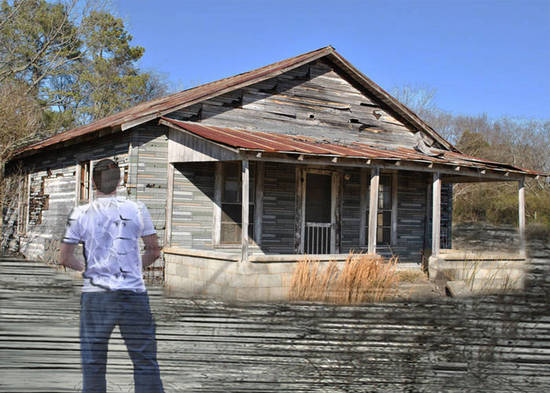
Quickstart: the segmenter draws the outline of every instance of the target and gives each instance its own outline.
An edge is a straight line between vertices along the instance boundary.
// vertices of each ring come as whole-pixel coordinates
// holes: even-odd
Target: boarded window
[[[241,162],[228,162],[223,164],[222,178],[221,207],[222,212],[221,223],[221,244],[240,244],[241,240],[242,208],[242,187]],[[255,189],[254,175],[255,173],[255,166],[252,162],[250,166],[249,209],[249,222],[248,229],[250,241],[252,241],[254,232],[254,211]]]

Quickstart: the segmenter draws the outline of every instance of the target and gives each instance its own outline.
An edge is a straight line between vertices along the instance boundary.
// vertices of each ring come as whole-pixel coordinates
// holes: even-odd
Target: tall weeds
[[[388,262],[380,257],[371,255],[350,253],[347,258],[341,271],[335,262],[331,262],[323,269],[319,261],[306,258],[298,263],[291,278],[290,284],[289,299],[294,300],[319,301],[343,304],[355,304],[381,301],[391,296],[399,281],[399,276],[396,271],[397,263],[397,258],[391,258]]]

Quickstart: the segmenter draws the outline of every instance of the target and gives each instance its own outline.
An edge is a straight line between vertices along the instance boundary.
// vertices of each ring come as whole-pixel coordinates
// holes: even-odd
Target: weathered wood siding
[[[295,167],[287,164],[267,163],[265,165],[263,218],[262,251],[268,254],[294,254],[295,230],[295,196],[296,192]]]
[[[163,241],[166,219],[167,181],[167,172],[168,140],[166,127],[147,124],[136,128],[132,131],[130,155],[131,168],[130,175],[132,182],[131,197],[145,204],[149,211],[161,245]]]
[[[212,249],[212,236],[214,197],[214,183],[215,163],[188,163],[175,165],[172,210],[172,234],[170,242],[174,246],[199,249]]]
[[[345,142],[358,141],[376,144],[396,145],[412,147],[417,143],[414,133],[377,103],[375,99],[358,90],[352,83],[337,73],[329,63],[322,59],[267,80],[205,101],[168,115],[179,120],[197,121],[210,125],[233,128],[296,135],[306,135],[319,137],[330,136],[330,139]],[[425,135],[426,140],[431,139]]]
[[[88,160],[95,161],[104,158],[112,158],[118,162],[123,172],[128,170],[128,155],[129,137],[125,135],[120,136],[99,138],[95,141],[33,156],[25,160],[24,164],[30,173],[29,218],[26,233],[21,238],[21,251],[28,257],[55,260],[59,242],[63,236],[68,215],[76,204],[77,170],[77,162]],[[127,195],[127,190],[125,182],[117,191],[119,195]]]

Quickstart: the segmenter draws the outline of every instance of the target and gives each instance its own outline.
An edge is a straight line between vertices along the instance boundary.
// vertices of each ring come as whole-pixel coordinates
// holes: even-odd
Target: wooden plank
[[[167,193],[166,210],[165,215],[166,221],[164,237],[164,242],[163,246],[167,246],[171,244],[172,230],[173,206],[174,180],[174,175],[175,169],[173,164],[168,164],[168,171],[167,176],[168,182],[167,189]]]
[[[256,166],[255,199],[254,222],[254,236],[256,245],[261,245],[262,241],[262,234],[263,212],[264,189],[264,185],[265,169],[264,162],[257,162]]]
[[[221,208],[222,198],[223,176],[223,164],[220,162],[216,162],[215,167],[215,179],[214,194],[213,217],[213,243],[216,247],[221,244],[221,222],[222,212]]]
[[[295,206],[295,212],[296,210],[295,219],[296,227],[295,236],[295,252],[298,254],[304,254],[305,218],[304,219],[305,212],[305,177],[304,168],[300,166],[296,166],[296,183]]]
[[[440,231],[441,209],[441,181],[439,172],[433,173],[433,183],[432,188],[433,192],[433,196],[432,198],[433,202],[432,209],[433,207],[432,220],[432,256],[438,256],[440,251]]]
[[[525,221],[526,223],[525,216],[525,178],[522,178],[518,183],[518,213],[519,217],[518,218],[519,227],[520,249],[520,253],[524,256],[526,251],[525,248]]]
[[[398,241],[398,225],[397,227],[398,221],[398,173],[394,172],[392,175],[392,199],[391,222],[391,246],[397,245]]]
[[[359,246],[367,246],[367,235],[366,237],[368,202],[369,201],[368,194],[368,186],[367,182],[368,168],[360,168],[360,213],[359,236]]]
[[[368,241],[368,254],[376,254],[377,230],[378,202],[379,182],[379,173],[380,171],[378,167],[374,167],[371,169],[370,180],[370,186],[369,209]]]
[[[249,219],[249,187],[250,183],[249,172],[249,160],[242,160],[241,166],[242,184],[242,196],[241,200],[242,204],[241,231],[241,262],[248,262],[248,255],[249,237],[248,233]]]
[[[342,174],[339,170],[332,173],[331,180],[331,232],[330,253],[339,253],[341,244],[341,233],[340,229],[341,225],[342,194],[341,185]]]

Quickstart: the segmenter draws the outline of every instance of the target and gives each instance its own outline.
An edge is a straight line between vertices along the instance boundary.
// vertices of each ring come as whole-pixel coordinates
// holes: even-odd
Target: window
[[[228,162],[223,164],[222,176],[221,205],[221,222],[220,241],[222,245],[241,244],[242,206],[242,187],[241,162]],[[252,162],[250,166],[249,209],[249,220],[248,231],[250,240],[252,241],[254,232],[254,212],[255,184],[254,179],[255,167]]]
[[[392,221],[392,174],[381,174],[379,179],[378,202],[377,227],[376,243],[380,245],[391,245]],[[368,233],[368,221],[369,215],[368,202],[367,200],[366,221],[366,233]]]
[[[84,161],[79,163],[79,171],[78,200],[79,203],[85,203],[89,202],[90,197],[91,185],[90,160]]]
[[[392,175],[381,175],[379,184],[378,203],[377,230],[377,244],[383,244],[388,245],[391,243],[392,211]]]

